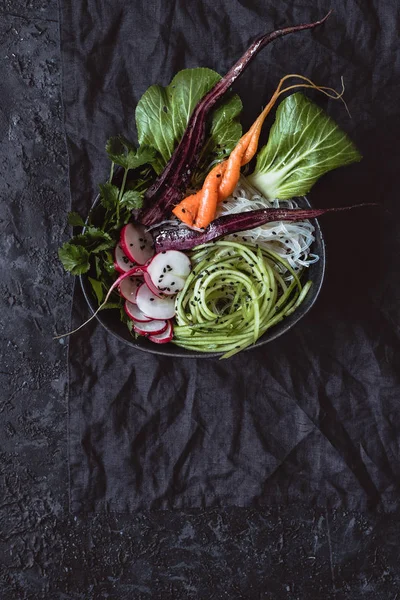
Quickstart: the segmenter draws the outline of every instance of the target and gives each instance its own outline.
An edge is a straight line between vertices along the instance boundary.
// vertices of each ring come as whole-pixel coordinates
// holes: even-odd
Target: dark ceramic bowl
[[[248,347],[245,351],[261,346],[277,338],[289,330],[311,309],[319,294],[323,281],[325,269],[325,244],[318,221],[314,219],[315,229],[315,240],[311,249],[313,253],[318,254],[321,259],[309,267],[307,273],[308,278],[313,284],[310,291],[298,309],[292,314],[266,332],[254,345]],[[219,358],[223,353],[210,352],[206,353],[183,349],[171,343],[160,345],[154,344],[144,337],[134,339],[129,332],[125,324],[120,321],[119,311],[111,309],[110,310],[100,311],[96,317],[101,324],[108,332],[133,348],[152,353],[167,356],[194,358]],[[97,302],[88,279],[90,273],[80,276],[80,281],[84,295],[92,313],[97,309]],[[306,198],[300,198],[297,204],[302,208],[309,208],[310,204]],[[92,210],[97,206],[100,199],[96,198]]]

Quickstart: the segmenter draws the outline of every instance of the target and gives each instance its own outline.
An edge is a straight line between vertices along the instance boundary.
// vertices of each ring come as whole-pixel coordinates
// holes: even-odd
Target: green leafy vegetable
[[[65,269],[75,275],[79,275],[88,271],[90,266],[89,261],[90,254],[95,255],[114,246],[115,242],[109,234],[95,227],[89,226],[84,233],[72,237],[70,241],[63,244],[59,251],[59,257]]]
[[[140,189],[140,182],[134,182],[139,189],[126,189],[121,198],[120,197],[120,191],[119,187],[110,183],[101,184],[99,185],[100,191],[100,201],[103,207],[108,211],[115,214],[121,206],[128,210],[140,209],[143,204],[144,189]],[[125,187],[129,187],[128,183]]]
[[[216,160],[220,161],[227,157],[236,145],[242,134],[242,127],[238,119],[242,109],[242,103],[238,95],[234,95],[213,112],[211,120],[210,134],[205,143],[201,154],[198,171],[195,175],[195,184],[196,186],[201,184],[205,174],[209,169],[210,160]]]
[[[127,140],[121,136],[110,138],[106,145],[106,151],[111,161],[112,161],[109,182],[100,187],[103,206],[109,209],[115,206],[117,223],[120,219],[120,204],[124,196],[129,171],[136,169],[145,165],[150,165],[156,160],[156,150],[144,144],[137,149]],[[121,166],[124,170],[122,182],[117,195],[116,192],[116,186],[112,185],[112,182],[115,164]]]
[[[268,198],[286,199],[306,194],[320,177],[330,170],[359,161],[362,157],[351,140],[325,112],[301,93],[295,93],[283,100],[277,110],[275,122],[271,128],[267,145],[259,151],[255,170],[248,180]]]
[[[89,261],[89,252],[82,246],[81,246],[66,242],[58,251],[59,257],[65,269],[74,275],[79,275],[88,271],[90,266]]]
[[[84,227],[85,223],[81,216],[76,212],[70,212],[68,215],[68,224],[72,226]]]
[[[103,206],[108,210],[112,211],[116,211],[117,209],[118,202],[120,190],[117,186],[110,183],[99,184],[100,192],[100,201]]]
[[[73,237],[69,242],[78,246],[82,246],[89,250],[93,253],[97,253],[103,250],[109,249],[114,246],[114,242],[111,236],[107,233],[98,228],[91,226],[86,228],[84,233],[78,235]]]
[[[122,166],[125,170],[134,169],[146,164],[151,164],[156,155],[155,149],[144,145],[141,146],[137,149],[127,140],[121,136],[113,137],[108,140],[106,146],[106,151],[110,159],[113,163]]]
[[[127,190],[122,197],[121,202],[122,205],[129,210],[133,210],[140,209],[143,204],[143,199],[144,193],[137,190]]]
[[[88,279],[96,296],[99,305],[100,305],[103,299],[104,295],[103,285],[101,281],[88,277]]]
[[[103,305],[101,310],[114,309],[121,309],[121,301],[119,302],[107,302],[107,303]]]
[[[153,85],[143,94],[136,108],[136,121],[139,143],[148,145],[157,150],[157,159],[153,164],[158,174],[162,171],[182,137],[194,108],[199,101],[221,78],[219,74],[210,69],[204,68],[195,68],[180,71],[166,88],[159,85]],[[206,146],[208,159],[211,153],[218,151],[218,155],[222,157],[224,149],[228,154],[240,138],[241,128],[238,118],[242,108],[242,104],[238,95],[230,95],[213,114],[211,124],[210,138]]]

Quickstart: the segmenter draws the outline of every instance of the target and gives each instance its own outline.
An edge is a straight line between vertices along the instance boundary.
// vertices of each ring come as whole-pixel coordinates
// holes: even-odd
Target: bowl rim
[[[241,353],[249,351],[260,347],[276,339],[284,334],[291,329],[308,313],[315,303],[320,293],[325,276],[326,264],[326,249],[324,237],[318,219],[311,219],[315,227],[315,240],[313,244],[318,240],[320,245],[319,258],[317,263],[320,268],[316,281],[312,283],[313,297],[301,312],[302,304],[289,316],[287,320],[283,320],[266,332],[253,344],[245,348]],[[120,341],[129,346],[140,351],[164,356],[182,358],[219,358],[224,355],[224,352],[200,352],[184,349],[170,342],[165,345],[169,347],[173,346],[176,351],[172,352],[164,350],[164,345],[162,345],[152,344],[146,340],[151,345],[147,346],[139,339],[128,340],[113,329],[101,319],[101,311],[95,317],[105,330]],[[92,314],[95,312],[94,299],[90,297],[90,291],[87,285],[87,279],[88,275],[86,273],[78,276],[81,288],[85,299]],[[98,194],[92,204],[85,222],[84,233],[90,214],[100,201],[100,194]],[[313,207],[306,196],[302,196],[301,200],[308,208]],[[267,339],[263,339],[266,335]]]

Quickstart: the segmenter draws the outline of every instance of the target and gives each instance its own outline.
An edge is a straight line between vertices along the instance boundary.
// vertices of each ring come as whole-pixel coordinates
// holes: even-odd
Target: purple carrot
[[[269,222],[284,221],[301,221],[318,217],[329,212],[335,212],[368,206],[377,206],[377,204],[365,203],[346,207],[314,209],[263,209],[222,216],[213,221],[204,231],[197,231],[189,228],[175,227],[160,230],[154,237],[156,253],[167,250],[189,250],[199,245],[216,240],[224,236],[256,228]]]
[[[291,33],[314,28],[324,22],[330,16],[330,12],[322,19],[313,23],[283,28],[257,38],[245,53],[228,72],[197,104],[190,118],[186,129],[179,144],[167,164],[164,170],[145,194],[145,206],[139,215],[139,221],[144,225],[149,226],[161,221],[183,197],[189,185],[192,175],[198,164],[205,137],[206,127],[206,119],[211,109],[222,97],[244,71],[250,62],[261,49],[276,39]]]

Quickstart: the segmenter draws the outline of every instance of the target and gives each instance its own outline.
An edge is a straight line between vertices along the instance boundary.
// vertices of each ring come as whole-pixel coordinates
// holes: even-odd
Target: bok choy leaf
[[[161,172],[172,155],[184,133],[192,113],[199,101],[221,80],[221,76],[213,70],[206,68],[183,69],[177,73],[168,86],[164,88],[159,85],[151,85],[139,100],[136,110],[136,121],[139,143],[152,147],[157,151],[157,157],[153,164],[157,172]],[[202,153],[202,160],[207,163],[216,158],[222,159],[225,155],[230,153],[240,138],[242,131],[239,119],[242,108],[241,99],[235,94],[231,94],[222,101],[217,109],[212,113],[209,136]]]
[[[247,179],[267,198],[287,199],[306,194],[321,176],[329,171],[361,160],[362,156],[345,132],[318,106],[301,93],[294,93],[283,100],[277,110],[275,122],[271,128],[267,145],[259,151],[255,170]]]

